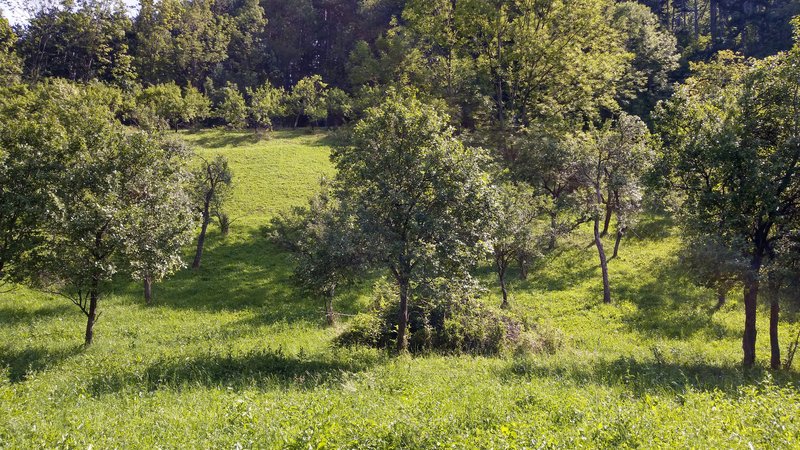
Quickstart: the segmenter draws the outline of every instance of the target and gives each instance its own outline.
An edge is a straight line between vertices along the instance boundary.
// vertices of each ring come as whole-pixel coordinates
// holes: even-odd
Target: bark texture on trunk
[[[336,321],[335,312],[333,308],[333,300],[335,296],[335,288],[331,288],[329,293],[325,300],[325,306],[326,320],[328,325],[330,326],[334,325]]]
[[[552,251],[556,248],[557,244],[557,235],[558,231],[557,214],[554,210],[550,214],[550,224],[551,228],[550,233],[551,231],[550,238],[548,244],[548,250]]]
[[[603,300],[604,303],[611,303],[611,296],[609,280],[607,260],[600,234],[599,218],[594,219],[594,230],[595,244],[597,248],[599,256],[602,274],[604,295]]]
[[[210,223],[210,201],[213,194],[207,194],[206,197],[204,207],[202,214],[202,222],[200,235],[198,237],[196,252],[192,266],[193,270],[200,267],[204,244],[209,223]]]
[[[781,369],[781,356],[778,332],[778,323],[780,310],[780,306],[777,299],[772,299],[770,307],[770,328],[769,326],[771,354],[770,365],[772,369],[777,370]]]
[[[152,280],[149,276],[144,278],[143,282],[145,303],[149,305],[150,304],[152,303]]]
[[[89,309],[87,315],[87,323],[85,333],[85,346],[88,347],[93,343],[93,330],[97,317],[97,307],[99,294],[98,289],[99,291],[98,281],[93,280],[91,289],[89,294],[90,296],[90,300]]]
[[[407,330],[409,318],[408,306],[410,283],[407,278],[400,278],[398,282],[400,290],[400,307],[398,315],[397,351],[402,353],[408,350],[408,341]]]
[[[610,225],[611,219],[613,214],[613,210],[612,205],[610,200],[611,196],[609,193],[608,201],[607,199],[603,228],[601,232],[601,237],[605,237],[607,235]]]
[[[719,310],[720,309],[726,304],[727,298],[727,293],[725,289],[723,288],[719,288],[717,292],[717,304],[715,308],[715,309]]]
[[[743,354],[743,365],[746,367],[752,367],[755,362],[755,349],[757,333],[756,326],[757,300],[759,287],[759,283],[755,275],[746,280],[744,288],[745,320],[745,325],[742,342]]]
[[[613,252],[612,257],[612,259],[618,257],[618,252],[621,241],[625,233],[625,229],[619,229],[616,234],[616,238]]]

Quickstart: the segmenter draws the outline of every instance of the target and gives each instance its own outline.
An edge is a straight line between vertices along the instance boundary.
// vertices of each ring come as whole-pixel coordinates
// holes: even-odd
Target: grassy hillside
[[[277,211],[304,203],[322,176],[333,174],[325,134],[280,132],[261,142],[253,134],[207,131],[182,135],[202,156],[227,155],[235,174],[235,191],[229,207],[235,221],[226,240],[213,228],[201,270],[186,270],[155,288],[155,306],[144,307],[139,285],[121,283],[102,301],[95,346],[81,350],[84,316],[66,300],[21,289],[0,293],[0,447],[148,447],[299,448],[472,447],[491,448],[658,447],[795,448],[800,445],[800,398],[796,373],[771,375],[767,370],[740,371],[741,298],[735,294],[726,308],[713,312],[714,294],[682,281],[674,254],[679,243],[669,219],[648,216],[610,264],[614,305],[602,305],[598,263],[588,235],[575,235],[559,253],[540,263],[525,282],[515,280],[511,287],[513,306],[562,345],[554,354],[483,357],[453,356],[395,357],[371,349],[338,349],[330,346],[339,329],[325,327],[320,303],[306,298],[292,285],[290,259],[264,239],[260,230]],[[338,308],[350,313],[365,307],[367,282],[338,298]],[[760,321],[759,358],[767,359],[766,321]],[[493,275],[485,268],[481,274],[494,293],[485,300],[500,303]],[[793,327],[785,324],[783,340],[787,343]]]

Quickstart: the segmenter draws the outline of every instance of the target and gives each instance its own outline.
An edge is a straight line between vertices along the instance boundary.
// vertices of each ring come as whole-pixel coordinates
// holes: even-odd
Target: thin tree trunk
[[[710,27],[712,46],[712,51],[716,50],[719,36],[718,27],[718,0],[710,0],[709,6],[710,10]]]
[[[409,288],[409,280],[405,277],[401,277],[398,281],[400,292],[400,307],[398,315],[397,351],[402,353],[407,351],[408,347],[407,329],[409,318],[408,306]]]
[[[506,261],[501,257],[496,256],[495,259],[499,282],[501,288],[502,298],[501,308],[505,309],[509,309],[508,294],[506,284],[505,277],[507,266]]]
[[[727,293],[725,288],[723,287],[719,287],[717,291],[717,304],[715,308],[717,310],[721,309],[726,303],[727,297]]]
[[[776,298],[771,300],[770,315],[770,326],[769,330],[770,334],[770,338],[771,356],[770,365],[773,370],[779,370],[781,367],[781,362],[779,338],[778,333],[778,325],[780,309],[779,300]]]
[[[745,325],[742,343],[743,353],[743,365],[746,367],[752,367],[755,362],[755,349],[757,333],[756,326],[757,301],[759,286],[759,282],[756,275],[750,275],[745,282],[744,291],[745,317]]]
[[[550,237],[548,245],[548,250],[552,251],[556,248],[557,242],[557,229],[558,225],[557,220],[557,212],[552,210],[549,214],[550,216]]]
[[[210,222],[209,205],[208,199],[205,204],[202,216],[202,222],[200,235],[198,237],[196,252],[192,267],[194,270],[200,267],[204,244],[206,236],[208,226]]]
[[[300,118],[301,116],[302,115],[298,114],[295,121],[294,126],[295,130],[298,127]]]
[[[145,303],[148,305],[152,303],[152,278],[148,276],[146,276],[143,281],[144,289],[144,293]]]
[[[330,327],[335,324],[335,312],[333,308],[333,302],[335,294],[335,288],[331,288],[325,302],[326,318],[327,323]]]
[[[625,231],[624,229],[619,229],[616,234],[616,237],[612,258],[613,259],[618,257],[618,252],[621,241],[624,235]]]
[[[611,202],[611,196],[609,195],[606,205],[605,216],[604,221],[603,228],[600,234],[601,237],[605,237],[607,235],[611,220],[613,212],[613,208]]]
[[[521,280],[526,280],[528,276],[528,272],[529,266],[528,256],[525,251],[520,251],[518,257],[518,262],[520,271],[519,276]]]
[[[611,296],[607,261],[599,230],[599,218],[594,219],[594,230],[595,244],[597,248],[600,260],[603,282],[604,297],[603,302],[607,304],[611,304]]]
[[[87,314],[87,323],[85,333],[85,347],[89,347],[93,342],[93,328],[97,318],[97,308],[99,292],[99,288],[97,278],[93,279],[90,291],[90,299],[89,310]]]

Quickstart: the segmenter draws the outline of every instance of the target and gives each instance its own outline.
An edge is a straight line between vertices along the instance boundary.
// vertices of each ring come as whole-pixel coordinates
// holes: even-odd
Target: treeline
[[[66,2],[24,2],[31,19],[12,30],[4,20],[0,20],[0,74],[20,76],[31,83],[51,76],[81,82],[96,80],[113,84],[128,92],[171,82],[184,89],[194,88],[217,104],[219,92],[227,87],[238,89],[243,96],[267,83],[289,91],[302,79],[319,75],[325,83],[356,98],[355,109],[371,102],[364,84],[390,80],[447,89],[447,96],[466,95],[463,78],[470,73],[447,73],[461,70],[457,66],[441,67],[453,46],[478,58],[501,60],[510,54],[503,51],[503,41],[517,38],[507,19],[530,7],[538,10],[541,24],[553,20],[555,11],[568,11],[572,18],[587,10],[586,2],[566,0],[516,4],[512,2],[482,5],[471,1],[429,2],[427,6],[404,0],[301,0],[289,2],[278,0],[143,0],[133,14],[119,0],[83,0]],[[603,2],[588,2],[608,16],[617,16],[608,24],[613,32],[609,37],[591,31],[583,37],[585,46],[607,46],[606,39],[625,41],[626,47],[637,55],[636,72],[627,74],[632,78],[641,77],[628,94],[639,116],[649,111],[670,83],[686,77],[687,61],[704,60],[723,48],[762,57],[791,47],[790,17],[800,12],[800,6],[790,0],[645,0],[622,7]],[[476,109],[481,99],[471,92],[466,107]],[[501,11],[501,17],[491,13],[487,9]]]

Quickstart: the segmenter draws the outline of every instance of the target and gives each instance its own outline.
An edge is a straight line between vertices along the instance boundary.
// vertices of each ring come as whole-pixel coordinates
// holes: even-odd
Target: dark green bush
[[[529,326],[509,311],[488,307],[473,293],[480,292],[476,286],[468,284],[460,287],[440,283],[433,287],[415,289],[414,303],[409,309],[409,350],[415,354],[434,351],[447,353],[496,354],[508,349],[523,347],[534,352],[553,352],[561,343],[550,336],[537,336],[536,329]],[[398,318],[397,296],[394,287],[384,279],[375,284],[373,291],[373,301],[369,311],[359,314],[350,321],[346,330],[335,340],[340,346],[364,345],[380,348],[393,348],[396,341]]]

